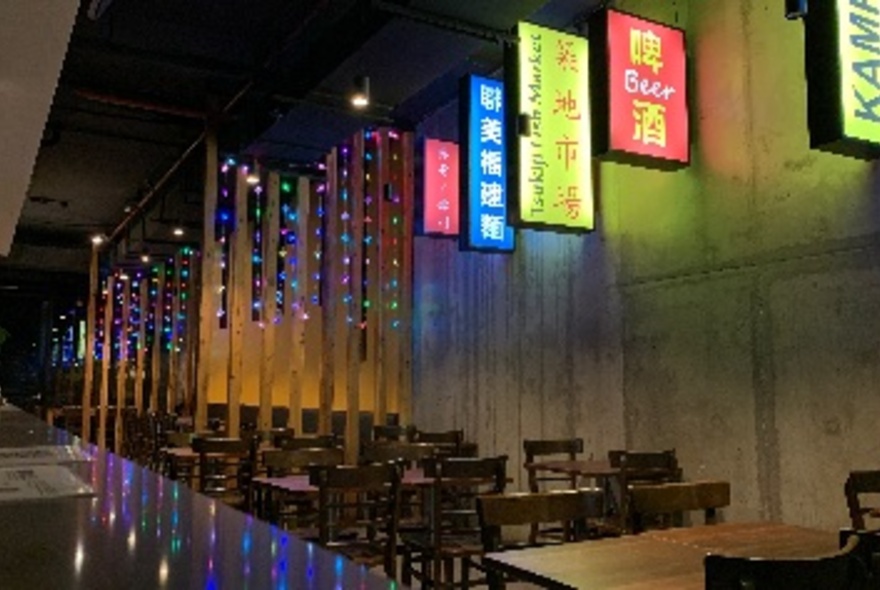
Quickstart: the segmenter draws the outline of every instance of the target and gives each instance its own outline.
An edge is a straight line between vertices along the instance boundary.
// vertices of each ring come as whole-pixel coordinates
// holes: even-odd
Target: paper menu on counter
[[[27,467],[11,468],[0,468],[0,503],[34,500],[39,500],[68,497],[82,497],[94,495],[94,489],[65,467],[61,465],[36,465]]]
[[[91,460],[80,448],[69,445],[45,445],[43,446],[15,447],[0,448],[0,468],[34,465],[86,462]]]

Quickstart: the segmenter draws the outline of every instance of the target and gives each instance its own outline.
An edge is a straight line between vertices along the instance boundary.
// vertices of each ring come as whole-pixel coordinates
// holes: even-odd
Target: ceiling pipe
[[[496,43],[518,44],[519,40],[517,36],[507,31],[492,28],[422,10],[415,9],[384,0],[371,0],[373,9],[434,27]]]
[[[113,230],[104,244],[114,243],[134,220],[145,211],[152,201],[160,192],[174,175],[186,162],[207,137],[208,131],[206,127],[199,135],[184,151],[165,173],[154,183],[152,187]],[[324,11],[329,5],[331,0],[322,0],[309,13],[280,45],[282,53],[292,39],[300,35],[310,23]],[[218,111],[216,119],[220,119],[229,114],[247,94],[253,90],[257,83],[257,78],[252,78]],[[272,55],[265,63],[270,66],[278,55]]]
[[[74,94],[80,98],[90,101],[109,105],[141,110],[184,118],[200,120],[204,120],[208,117],[206,113],[192,109],[170,105],[164,105],[142,100],[116,96],[82,88],[73,89]]]

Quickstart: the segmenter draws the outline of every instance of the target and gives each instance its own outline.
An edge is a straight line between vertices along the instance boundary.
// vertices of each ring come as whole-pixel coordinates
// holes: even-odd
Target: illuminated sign
[[[461,178],[462,193],[461,224],[461,248],[467,250],[512,251],[515,245],[514,230],[508,223],[507,164],[504,85],[499,81],[470,75],[462,80],[461,116],[462,158],[465,165],[465,172]]]
[[[612,10],[598,12],[590,24],[590,44],[593,85],[594,152],[609,159],[651,166],[686,165],[689,160],[689,138],[686,82],[687,78],[685,36],[682,30]]]
[[[517,89],[514,110],[527,125],[511,143],[519,167],[511,177],[516,179],[515,217],[518,224],[536,227],[550,227],[572,230],[590,230],[594,228],[594,210],[591,163],[591,125],[588,42],[585,38],[521,22],[518,27],[517,68],[506,68],[512,76],[511,87]]]
[[[810,4],[806,22],[806,48],[808,91],[808,113],[811,147],[828,151],[865,158],[876,158],[880,153],[880,4],[866,0],[831,0]]]
[[[434,139],[426,139],[424,149],[424,178],[423,231],[427,234],[435,234],[457,236],[459,232],[459,151],[457,143],[441,141]]]

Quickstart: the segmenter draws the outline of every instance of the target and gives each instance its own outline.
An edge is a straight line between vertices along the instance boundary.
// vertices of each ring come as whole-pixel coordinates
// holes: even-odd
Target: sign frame
[[[461,233],[461,214],[460,210],[462,198],[460,194],[461,188],[461,178],[462,171],[461,166],[462,148],[459,141],[444,138],[424,136],[418,140],[416,152],[415,171],[415,184],[417,196],[414,211],[416,222],[416,235],[436,239],[458,240]],[[458,181],[452,189],[455,193],[452,197],[460,209],[454,220],[459,224],[458,231],[454,233],[447,233],[430,229],[426,225],[426,217],[428,204],[427,194],[428,188],[426,177],[428,167],[427,152],[429,141],[438,142],[455,145],[457,151]]]
[[[807,89],[807,115],[811,149],[867,160],[872,160],[880,157],[880,136],[877,143],[846,135],[845,124],[845,108],[843,102],[843,76],[840,49],[839,13],[837,0],[812,2],[805,18],[805,46]]]
[[[688,44],[686,30],[622,10],[607,8],[595,13],[589,20],[590,44],[590,82],[593,125],[593,154],[601,160],[666,171],[679,170],[690,166],[692,155],[692,146],[693,132],[691,102],[691,68],[688,56]],[[683,91],[687,115],[687,149],[686,162],[616,149],[611,147],[610,52],[608,33],[608,14],[613,12],[681,33],[683,38],[683,45],[685,56],[685,87]]]
[[[506,227],[512,232],[512,244],[510,248],[484,247],[472,245],[470,241],[471,225],[470,221],[471,211],[471,196],[470,192],[472,153],[470,128],[471,122],[472,84],[473,79],[487,79],[500,84],[504,90],[504,108],[501,114],[505,137],[501,148],[509,151],[510,139],[514,134],[509,122],[508,115],[510,111],[509,92],[505,81],[478,75],[470,74],[462,77],[459,82],[459,164],[460,196],[459,211],[460,215],[459,232],[459,250],[464,251],[510,254],[515,252],[517,243],[516,228],[510,220],[512,206],[510,176],[513,165],[509,152],[501,157],[506,167],[504,179],[506,183],[505,190],[505,200],[506,204],[504,218]]]
[[[598,192],[598,162],[593,159],[592,147],[585,156],[584,165],[590,166],[589,181],[590,199],[592,210],[592,226],[588,228],[524,220],[522,214],[522,188],[520,184],[522,160],[521,139],[530,133],[527,122],[528,118],[524,116],[520,99],[520,71],[519,48],[520,43],[504,45],[504,74],[505,85],[508,90],[507,107],[507,127],[509,222],[512,227],[567,234],[583,235],[597,231],[599,227]],[[525,23],[580,38],[587,42],[588,50],[587,68],[592,68],[588,37],[525,21],[520,21],[515,28],[515,35],[520,36],[520,23]],[[592,118],[593,109],[592,104],[592,90],[587,98],[591,106],[584,111]],[[592,85],[592,70],[588,74],[588,87]],[[592,136],[590,131],[588,136],[592,145]],[[590,120],[589,127],[593,127],[594,121]]]

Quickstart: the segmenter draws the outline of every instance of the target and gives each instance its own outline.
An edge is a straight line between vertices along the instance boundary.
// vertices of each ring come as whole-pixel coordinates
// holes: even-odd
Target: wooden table
[[[710,552],[734,556],[779,558],[786,557],[816,557],[835,553],[838,549],[838,534],[782,524],[766,523],[731,523],[664,530],[616,538],[500,553],[487,554],[483,559],[486,565],[542,587],[555,590],[704,590],[703,558]]]
[[[618,477],[621,472],[619,467],[612,467],[608,459],[570,460],[544,461],[527,463],[523,466],[528,470],[543,471],[549,471],[569,475],[592,478],[603,478]]]

